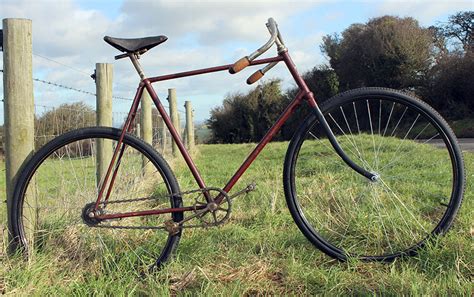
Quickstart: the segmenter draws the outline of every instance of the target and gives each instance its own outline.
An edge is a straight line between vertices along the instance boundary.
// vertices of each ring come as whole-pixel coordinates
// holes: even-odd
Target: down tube
[[[296,107],[300,104],[305,93],[301,89],[295,98],[287,107],[280,116],[277,121],[270,129],[254,149],[237,171],[224,188],[223,190],[228,193],[232,189],[235,184],[240,178],[267,144],[279,130],[281,127],[291,115],[294,111]]]

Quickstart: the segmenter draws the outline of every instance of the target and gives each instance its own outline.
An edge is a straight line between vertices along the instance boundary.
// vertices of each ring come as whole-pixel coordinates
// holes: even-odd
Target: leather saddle
[[[123,52],[130,53],[143,53],[160,44],[164,42],[168,39],[166,36],[161,35],[159,36],[155,36],[149,37],[128,39],[122,38],[116,38],[108,36],[105,36],[104,39],[107,43],[119,50]]]

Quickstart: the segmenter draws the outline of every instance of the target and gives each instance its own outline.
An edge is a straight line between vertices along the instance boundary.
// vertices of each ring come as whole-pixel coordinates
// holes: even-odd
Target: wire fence
[[[41,55],[33,53],[33,64],[41,64],[41,69],[51,69],[42,72],[65,72],[62,77],[68,76],[71,82],[71,78],[85,82],[83,88],[74,87],[62,82],[49,80],[45,78],[33,77],[35,102],[35,147],[38,149],[52,139],[71,130],[87,127],[96,126],[95,83],[88,72]],[[171,137],[169,132],[163,124],[161,117],[155,108],[152,111],[152,130],[153,139],[152,146],[162,154],[169,154],[171,147]],[[113,95],[112,127],[121,128],[127,117],[130,106],[134,99]],[[139,137],[140,110],[132,123],[134,133]],[[1,158],[3,158],[4,127],[3,122],[0,128]],[[186,111],[178,110],[183,119]],[[135,86],[130,86],[129,90],[134,90]],[[3,115],[3,103],[0,107]],[[181,136],[184,132],[180,129]],[[0,75],[4,71],[0,69]]]
[[[33,52],[33,65],[29,64],[29,57],[17,55],[10,59],[4,59],[5,65],[0,62],[0,72],[3,81],[8,81],[3,87],[7,88],[7,93],[13,90],[14,94],[3,104],[4,98],[0,97],[0,169],[6,178],[0,184],[0,200],[4,202],[11,201],[11,191],[7,197],[6,188],[12,189],[14,178],[11,173],[21,168],[21,164],[30,152],[31,135],[34,129],[34,146],[37,150],[55,137],[75,129],[96,126],[98,115],[96,104],[96,84],[91,70],[85,70],[54,59]],[[36,181],[45,181],[46,197],[51,196],[49,191],[56,189],[60,192],[66,184],[68,188],[68,198],[74,197],[70,191],[75,191],[77,197],[82,196],[86,183],[95,191],[102,178],[102,163],[110,163],[109,155],[102,154],[106,149],[112,151],[113,145],[108,146],[108,142],[93,141],[89,143],[90,147],[82,147],[85,142],[77,141],[78,151],[68,151],[64,156],[59,148],[57,153],[51,154],[52,162],[42,161],[47,165],[54,165],[52,170],[38,171],[39,179],[35,176],[33,185],[35,196],[40,197],[39,192],[42,188],[36,185]],[[145,158],[139,158],[132,151],[124,154],[120,162],[126,170],[122,170],[122,182],[117,182],[116,191],[146,190],[142,185],[155,178],[155,171],[148,170],[153,163]],[[132,101],[131,94],[120,90],[136,90],[136,85],[124,86],[113,82],[113,92],[107,82],[107,94],[117,92],[112,97],[112,113],[107,115],[112,118],[112,127],[121,128],[127,117]],[[157,111],[152,109],[152,146],[163,155],[168,155],[171,151],[171,141],[169,133]],[[8,244],[7,227],[7,202],[0,207],[0,260],[5,254]],[[29,75],[30,67],[35,69],[33,76],[34,114],[34,127],[31,126],[31,113],[22,121],[22,113],[31,112],[31,106],[26,107],[31,99],[31,85],[25,83],[24,87],[18,84]],[[7,132],[12,137],[8,147],[8,162],[5,162],[5,116],[9,117],[8,123],[15,127]],[[141,115],[139,111],[132,124],[132,133],[140,137],[140,121]],[[29,35],[20,29],[15,39],[19,45],[27,47],[26,52],[29,56],[30,45],[24,45],[22,37]],[[70,165],[85,166],[71,174]],[[15,69],[21,59],[25,59],[27,66]],[[12,39],[8,50],[13,53],[15,48]],[[9,73],[12,77],[4,78],[4,65]],[[69,156],[68,166],[63,166],[63,160]],[[69,187],[74,183],[69,183],[71,175],[76,183],[74,187]],[[102,80],[98,81],[99,90],[103,90]],[[178,110],[184,120],[184,110]],[[2,281],[0,276],[0,295],[2,291]],[[20,95],[22,90],[26,90],[26,96]],[[42,173],[51,175],[44,179]],[[135,195],[143,198],[145,193]],[[51,195],[56,199],[62,195]],[[7,116],[5,107],[9,107]],[[99,110],[102,119],[103,110]],[[50,182],[57,185],[51,187]],[[12,21],[11,28],[15,27]],[[26,132],[24,137],[20,134]],[[182,136],[182,130],[178,129]],[[5,169],[8,164],[9,170]],[[8,83],[14,81],[13,85]]]
[[[39,104],[35,104],[35,121],[34,126],[35,148],[38,149],[54,138],[69,131],[81,128],[97,126],[96,121],[96,109],[80,101],[72,103],[65,103],[58,106],[50,106]],[[163,155],[169,155],[171,148],[171,136],[156,109],[154,109],[152,115],[152,146]],[[121,110],[117,112],[112,112],[112,126],[116,128],[121,128],[129,113]],[[140,119],[141,115],[139,110],[132,124],[132,133],[140,138]],[[0,127],[1,156],[3,159],[4,125]],[[180,131],[182,136],[184,132]]]
[[[36,151],[54,138],[69,131],[85,127],[97,126],[96,93],[95,81],[91,78],[89,73],[74,67],[37,54],[33,54],[33,65],[41,65],[35,73],[38,77],[33,77],[34,109],[34,142]],[[171,155],[172,142],[170,134],[157,110],[152,108],[152,146],[160,153],[166,157]],[[133,99],[126,96],[113,95],[112,100],[112,127],[121,128],[126,120]],[[5,175],[4,145],[5,137],[3,97],[0,97],[0,142],[0,171]],[[6,213],[3,209],[0,213],[0,260],[6,250],[7,241],[6,224]],[[140,138],[140,121],[141,115],[139,110],[132,124],[132,132]],[[0,183],[0,201],[6,201],[6,183]],[[0,75],[3,81],[4,72],[0,64]],[[122,89],[136,90],[134,85],[128,88],[121,86]],[[178,110],[184,120],[184,110]],[[58,179],[65,178],[58,175],[54,178]],[[179,129],[180,134],[184,135],[183,131]],[[16,102],[8,102],[10,106]]]

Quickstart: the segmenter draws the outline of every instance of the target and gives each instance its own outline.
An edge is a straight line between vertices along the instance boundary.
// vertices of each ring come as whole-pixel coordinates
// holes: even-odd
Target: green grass
[[[285,203],[282,184],[283,161],[288,143],[271,143],[263,152],[234,188],[238,191],[252,181],[257,181],[257,190],[233,201],[233,212],[230,222],[218,228],[185,230],[174,260],[157,273],[142,278],[139,270],[127,268],[126,264],[109,261],[115,265],[105,266],[99,272],[94,262],[85,262],[76,267],[53,261],[47,256],[38,256],[31,264],[21,260],[17,257],[3,258],[0,268],[0,285],[6,294],[17,295],[153,295],[257,295],[261,294],[282,295],[369,295],[374,294],[395,295],[472,295],[472,282],[474,257],[472,252],[473,240],[473,200],[474,154],[465,152],[465,158],[468,181],[464,203],[450,232],[424,250],[416,257],[398,260],[390,264],[351,262],[343,263],[331,259],[309,243],[293,222]],[[201,145],[195,160],[208,186],[222,187],[253,147],[253,143],[237,145]],[[173,167],[182,190],[193,190],[196,186],[182,161],[176,160]],[[321,181],[320,187],[326,186],[329,181]]]

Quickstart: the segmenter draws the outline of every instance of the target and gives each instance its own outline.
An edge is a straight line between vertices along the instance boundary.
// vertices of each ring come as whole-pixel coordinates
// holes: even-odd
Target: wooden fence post
[[[152,109],[151,102],[152,104],[151,98],[149,94],[145,89],[142,95],[141,104],[140,122],[141,124],[141,137],[143,140],[151,145],[153,144],[153,136],[152,113]]]
[[[112,92],[113,70],[113,64],[103,63],[96,63],[96,92],[97,124],[99,126],[112,126]],[[96,154],[97,158],[97,184],[98,186],[106,173],[113,153],[112,142],[109,140],[99,140],[97,144],[97,150]]]
[[[34,113],[35,115],[33,88],[32,71],[32,24],[31,20],[25,19],[20,19],[8,18],[3,20],[3,68],[4,112],[4,122],[6,182],[7,213],[11,212],[12,201],[15,182],[21,166],[26,159],[31,156],[34,151]],[[35,214],[24,214],[29,216],[32,224],[36,221]],[[8,226],[9,234],[11,235],[12,227],[11,222],[8,222]],[[31,203],[35,203],[35,199],[32,199]],[[32,205],[33,210],[36,205]]]
[[[180,135],[179,126],[179,122],[177,104],[176,90],[173,88],[169,89],[168,90],[168,96],[170,115],[172,123],[175,127],[178,132],[179,136]],[[175,157],[179,155],[179,150],[177,145],[173,139],[172,142],[172,152]]]
[[[185,101],[186,119],[186,128],[185,132],[187,143],[188,149],[189,151],[193,151],[195,146],[194,129],[193,118],[193,114],[192,105],[191,101]]]
[[[177,115],[178,117],[177,124],[176,128],[178,132],[181,137],[182,141],[184,136],[183,133],[181,126],[181,115],[178,111]]]
[[[141,102],[140,123],[140,135],[143,140],[153,146],[153,136],[152,113],[152,100],[147,90],[145,89],[142,94]],[[153,172],[153,166],[145,156],[142,156],[142,166],[143,174],[145,175]]]
[[[167,145],[167,128],[163,120],[163,119],[160,114],[158,117],[158,128],[159,134],[161,138],[160,140],[162,147],[162,153],[165,154],[165,152]]]
[[[142,137],[141,136],[141,125],[140,123],[136,123],[136,126],[135,133],[138,138]]]

